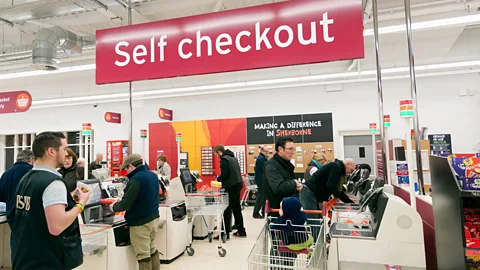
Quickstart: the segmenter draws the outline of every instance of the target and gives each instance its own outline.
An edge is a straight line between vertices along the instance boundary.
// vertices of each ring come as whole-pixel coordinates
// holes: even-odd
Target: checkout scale
[[[336,203],[333,207],[329,236],[330,242],[327,265],[329,270],[377,270],[392,269],[415,270],[426,269],[423,230],[423,224],[420,216],[417,211],[400,198],[394,195],[392,186],[384,186],[384,180],[380,178],[373,179],[362,177],[354,184],[351,196],[354,201],[358,201],[361,203],[355,204]]]

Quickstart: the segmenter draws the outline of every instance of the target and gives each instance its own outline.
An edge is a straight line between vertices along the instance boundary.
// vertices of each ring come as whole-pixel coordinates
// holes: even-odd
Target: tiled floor
[[[257,219],[252,218],[253,207],[248,207],[243,212],[244,220],[248,238],[238,238],[231,236],[231,240],[222,245],[227,251],[227,255],[222,259],[217,253],[217,242],[209,243],[207,239],[203,240],[197,240],[193,242],[192,246],[195,250],[194,256],[190,257],[186,253],[170,264],[161,266],[161,270],[195,270],[199,269],[218,270],[243,270],[248,269],[248,263],[247,259],[250,252],[259,235],[259,234],[265,223],[265,220]]]

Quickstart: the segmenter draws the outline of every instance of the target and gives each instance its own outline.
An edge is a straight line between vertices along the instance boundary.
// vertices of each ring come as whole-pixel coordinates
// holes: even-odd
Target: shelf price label
[[[377,131],[377,127],[376,123],[372,123],[369,125],[370,133],[376,133]]]

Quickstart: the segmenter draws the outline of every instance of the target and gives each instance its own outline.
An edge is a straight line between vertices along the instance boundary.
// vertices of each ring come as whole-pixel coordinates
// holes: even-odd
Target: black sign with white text
[[[282,116],[247,118],[247,144],[273,144],[278,137],[287,136],[294,138],[296,143],[323,142],[333,142],[333,134],[332,113],[325,113],[323,114],[294,115]]]

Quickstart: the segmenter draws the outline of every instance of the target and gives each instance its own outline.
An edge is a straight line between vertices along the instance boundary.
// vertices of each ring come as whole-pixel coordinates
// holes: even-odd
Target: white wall
[[[334,125],[335,139],[338,140],[338,130],[366,130],[371,122],[378,122],[376,82],[345,84],[342,92],[326,92],[323,86],[316,87],[257,91],[238,93],[171,98],[134,102],[133,152],[142,152],[142,146],[139,133],[140,129],[148,128],[148,123],[160,122],[157,113],[160,107],[173,109],[175,121],[296,114],[332,112],[334,116]],[[453,152],[474,152],[474,144],[480,143],[480,126],[477,119],[480,114],[480,90],[478,86],[480,78],[478,74],[423,78],[418,79],[418,90],[420,125],[428,127],[430,133],[452,133]],[[106,141],[113,139],[128,139],[128,103],[113,103],[111,104],[102,104],[95,108],[91,105],[44,109],[33,109],[25,113],[17,114],[0,115],[0,134],[39,132],[46,130],[79,130],[83,122],[91,122],[95,133],[95,151],[105,151]],[[402,138],[404,125],[399,116],[399,100],[410,98],[409,80],[384,81],[385,113],[391,115],[392,126],[389,131],[392,138]],[[121,112],[123,120],[122,125],[105,123],[103,116],[106,111]],[[476,90],[476,95],[461,97],[456,92],[467,89]],[[339,146],[336,144],[337,157]],[[69,87],[75,88],[75,83]]]

